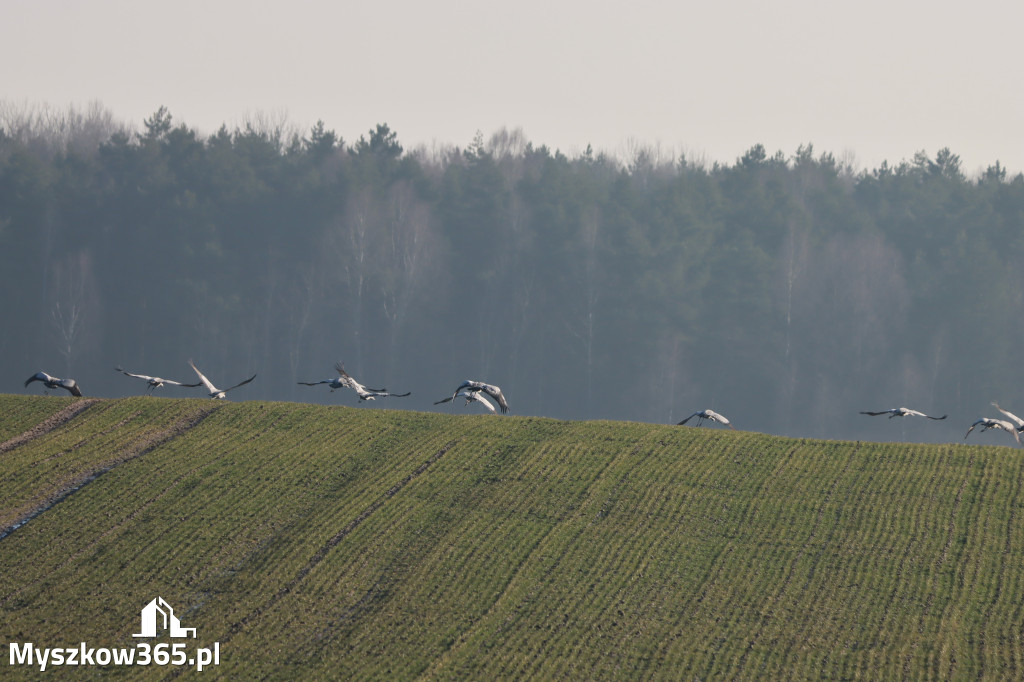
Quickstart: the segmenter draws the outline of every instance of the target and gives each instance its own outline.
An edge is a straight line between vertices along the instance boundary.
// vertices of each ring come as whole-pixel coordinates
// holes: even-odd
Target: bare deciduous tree
[[[432,228],[429,207],[417,198],[414,188],[408,182],[398,182],[392,186],[388,194],[389,218],[387,222],[387,243],[383,246],[384,276],[381,283],[384,314],[390,326],[389,333],[391,352],[388,358],[392,361],[399,357],[398,347],[411,305],[422,291],[423,284],[438,255],[436,237]]]
[[[128,132],[127,126],[117,122],[112,113],[97,101],[90,102],[83,108],[73,105],[60,108],[44,104],[32,105],[15,103],[9,100],[0,100],[0,130],[48,159],[59,153],[72,153],[82,156],[91,156],[117,132]]]
[[[87,251],[66,256],[54,270],[51,276],[49,311],[53,329],[56,334],[58,352],[65,358],[65,372],[70,372],[77,356],[90,341],[95,324],[92,318],[97,316],[99,303],[91,256]]]

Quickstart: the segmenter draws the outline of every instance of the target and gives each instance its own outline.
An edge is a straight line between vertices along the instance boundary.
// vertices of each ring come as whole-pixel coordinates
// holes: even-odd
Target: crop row
[[[47,418],[73,402],[72,398],[49,398],[42,400],[28,400],[23,396],[4,395],[0,394],[0,413],[3,417],[0,421],[0,444],[24,432],[41,423]]]

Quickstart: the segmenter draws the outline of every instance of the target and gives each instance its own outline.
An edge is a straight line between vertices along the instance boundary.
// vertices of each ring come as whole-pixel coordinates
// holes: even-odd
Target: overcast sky
[[[158,3],[133,0],[0,0],[0,98],[19,104],[85,105],[95,100],[135,126],[164,104],[176,121],[210,134],[225,123],[232,128],[257,112],[282,118],[305,130],[319,119],[351,143],[380,121],[388,123],[407,149],[422,144],[468,144],[479,129],[486,137],[502,127],[522,128],[529,140],[573,155],[587,147],[623,155],[633,144],[658,145],[668,154],[732,163],[756,142],[789,155],[806,142],[866,169],[948,147],[960,156],[970,175],[999,160],[1013,172],[1024,170],[1024,6],[1022,0],[923,1],[721,0],[681,1],[519,0],[504,3],[449,0],[288,0],[178,0]]]

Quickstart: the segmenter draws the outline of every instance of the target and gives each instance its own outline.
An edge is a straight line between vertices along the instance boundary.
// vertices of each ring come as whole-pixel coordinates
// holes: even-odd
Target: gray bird
[[[206,376],[202,374],[195,365],[192,360],[189,360],[189,364],[196,373],[207,390],[211,399],[226,399],[226,393],[239,387],[249,383],[256,377],[256,374],[249,378],[229,388],[221,390],[214,386]]]
[[[141,379],[147,382],[147,390],[152,391],[165,385],[165,384],[182,387],[197,387],[203,384],[201,382],[188,384],[164,378],[138,374],[128,372],[118,365],[115,370],[127,376],[135,378]]]
[[[868,411],[862,411],[861,414],[872,416],[889,415],[890,419],[895,417],[918,416],[933,420],[944,420],[949,415],[944,415],[941,417],[930,416],[922,412],[903,407],[874,412]]]
[[[509,408],[507,401],[499,387],[483,382],[471,380],[465,380],[452,394],[451,399],[454,399],[461,392],[466,393],[470,392],[477,393],[481,391],[485,393],[497,402],[502,413],[508,412]],[[447,401],[438,401],[442,403]]]
[[[40,371],[25,381],[23,386],[27,387],[31,383],[35,381],[42,382],[47,389],[63,388],[69,392],[73,397],[82,397],[83,395],[77,383],[74,379],[61,379]]]
[[[467,406],[472,402],[478,402],[485,406],[491,413],[495,413],[495,407],[485,398],[481,395],[482,391],[470,391],[462,390],[457,392],[454,396],[447,397],[434,403],[436,405],[448,402],[460,397],[465,398],[465,405]]]
[[[697,426],[700,427],[705,419],[712,422],[717,422],[729,427],[730,429],[734,429],[729,419],[720,414],[709,409],[705,409],[694,413],[676,424],[679,425],[684,425],[696,416],[698,420]]]
[[[350,376],[345,369],[343,363],[338,362],[335,366],[335,370],[339,373],[337,377],[316,382],[296,382],[301,385],[314,386],[326,383],[332,391],[341,388],[348,388],[354,390],[358,396],[360,401],[374,400],[378,398],[391,397],[408,397],[412,392],[398,394],[389,392],[386,388],[374,389],[367,388]]]
[[[1014,423],[1018,432],[1024,432],[1024,419],[1023,419],[1008,411],[1002,408],[994,401],[991,404],[1011,421]]]
[[[991,429],[1003,430],[1012,434],[1016,442],[1020,445],[1021,441],[1017,430],[1011,422],[1004,420],[989,418],[980,418],[971,425],[964,437],[965,440],[972,430],[977,426],[982,425],[981,431],[985,431]]]

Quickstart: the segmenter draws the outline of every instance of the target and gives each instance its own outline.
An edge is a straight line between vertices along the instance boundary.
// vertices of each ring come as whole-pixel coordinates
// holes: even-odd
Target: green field
[[[198,636],[187,647],[219,645],[221,663],[201,675],[234,679],[512,679],[1021,678],[1024,674],[1024,457],[1018,449],[990,446],[879,444],[788,439],[747,432],[618,422],[568,422],[537,418],[452,415],[296,404],[141,398],[95,401],[68,418],[70,398],[0,397],[0,624],[3,679],[195,676],[188,666],[29,667],[9,664],[8,642],[32,642],[37,647],[126,647],[172,641],[138,639],[141,607],[160,595]],[[10,443],[52,416],[46,427]]]

